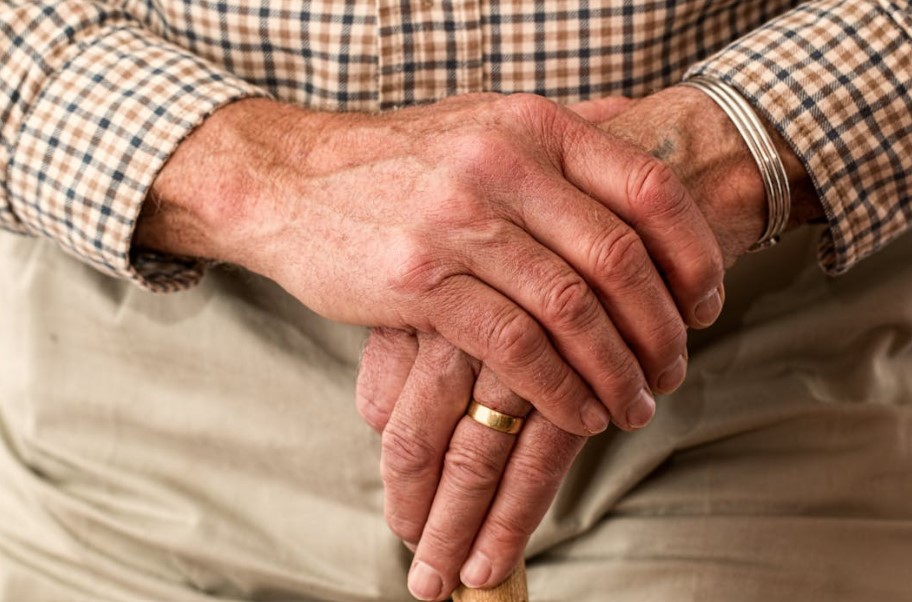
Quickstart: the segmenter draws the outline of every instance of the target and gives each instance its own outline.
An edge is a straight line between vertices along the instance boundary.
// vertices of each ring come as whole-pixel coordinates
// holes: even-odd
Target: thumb
[[[622,96],[610,96],[608,97],[585,101],[568,105],[566,107],[591,123],[600,124],[612,119],[621,113],[631,108],[637,103],[637,100]]]

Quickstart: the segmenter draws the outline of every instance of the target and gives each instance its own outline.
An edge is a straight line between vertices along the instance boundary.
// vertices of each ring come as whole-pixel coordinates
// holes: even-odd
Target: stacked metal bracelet
[[[766,193],[768,205],[768,216],[767,227],[760,239],[750,247],[748,251],[758,251],[776,244],[788,221],[791,205],[789,184],[783,163],[770,137],[759,118],[747,102],[728,85],[717,79],[706,76],[696,76],[681,83],[683,85],[699,89],[712,99],[722,109],[735,125],[748,147],[759,169]]]

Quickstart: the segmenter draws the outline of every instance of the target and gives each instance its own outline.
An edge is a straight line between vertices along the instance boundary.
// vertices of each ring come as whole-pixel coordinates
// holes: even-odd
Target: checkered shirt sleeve
[[[195,262],[147,255],[131,257],[131,238],[141,205],[158,171],[182,139],[213,110],[238,98],[263,94],[260,90],[150,33],[112,3],[79,0],[37,1],[0,1],[0,170],[0,226],[18,233],[48,236],[69,252],[112,275],[128,278],[152,290],[173,290],[195,282],[202,272]]]
[[[842,273],[907,230],[912,216],[912,21],[912,2],[828,0],[806,3],[740,39],[690,71],[689,75],[711,74],[734,86],[789,142],[810,173],[828,218],[829,228],[819,247],[820,263],[830,275]]]
[[[0,0],[0,228],[46,237],[99,268],[153,290],[176,290],[199,279],[200,266],[177,258],[131,253],[130,242],[138,213],[157,172],[183,138],[211,112],[236,99],[263,94],[311,108],[340,111],[374,111],[432,102],[453,94],[482,91],[539,93],[562,103],[609,95],[641,96],[678,82],[685,72],[715,74],[739,90],[790,142],[812,175],[831,224],[821,247],[821,261],[829,273],[840,273],[908,228],[912,151],[910,34],[912,27],[909,3],[888,1],[712,0],[313,0]]]

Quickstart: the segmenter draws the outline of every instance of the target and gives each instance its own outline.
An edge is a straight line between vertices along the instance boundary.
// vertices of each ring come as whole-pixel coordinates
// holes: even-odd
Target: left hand
[[[386,491],[386,515],[393,532],[417,547],[409,581],[410,590],[421,599],[440,599],[456,588],[460,567],[462,581],[472,587],[490,587],[504,579],[517,562],[528,539],[546,511],[585,439],[561,431],[532,411],[518,437],[495,432],[464,416],[470,396],[510,415],[525,415],[530,406],[506,389],[478,363],[433,335],[416,338],[397,331],[375,331],[365,350],[358,386],[358,408],[369,424],[384,434],[382,468]],[[573,109],[592,122],[605,122],[602,127],[647,149],[674,168],[704,213],[730,266],[760,235],[766,220],[766,195],[751,156],[727,117],[702,93],[688,88],[672,88],[641,101],[613,98],[579,104]],[[774,136],[791,179],[795,225],[820,211],[804,168],[781,139]]]
[[[380,328],[372,333],[363,354],[357,397],[359,410],[372,427],[383,432],[382,475],[385,486],[385,512],[388,525],[415,553],[409,578],[409,588],[418,599],[437,600],[450,594],[461,581],[475,588],[500,582],[517,563],[531,534],[543,517],[586,438],[560,430],[502,384],[491,371],[438,336],[418,334],[417,338],[401,331]],[[476,422],[465,414],[470,390],[472,398],[497,411],[526,418],[521,431],[515,435],[501,433]]]

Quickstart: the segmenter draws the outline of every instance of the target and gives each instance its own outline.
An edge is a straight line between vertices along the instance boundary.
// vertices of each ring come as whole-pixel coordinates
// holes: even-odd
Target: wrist
[[[635,107],[608,125],[609,131],[633,139],[672,167],[688,188],[714,232],[729,264],[760,238],[765,229],[768,216],[768,201],[759,170],[744,140],[725,112],[701,91],[681,86],[664,90],[637,103]],[[784,164],[792,193],[793,212],[788,227],[793,227],[823,214],[805,167],[774,128],[765,125]]]
[[[236,102],[217,110],[181,143],[159,173],[144,204],[134,235],[134,248],[187,257],[233,263],[265,274],[269,255],[283,221],[280,213],[286,205],[280,202],[280,195],[290,193],[282,183],[290,180],[291,171],[305,164],[307,152],[306,140],[314,140],[313,130],[318,127],[318,114],[266,99],[250,99]]]

